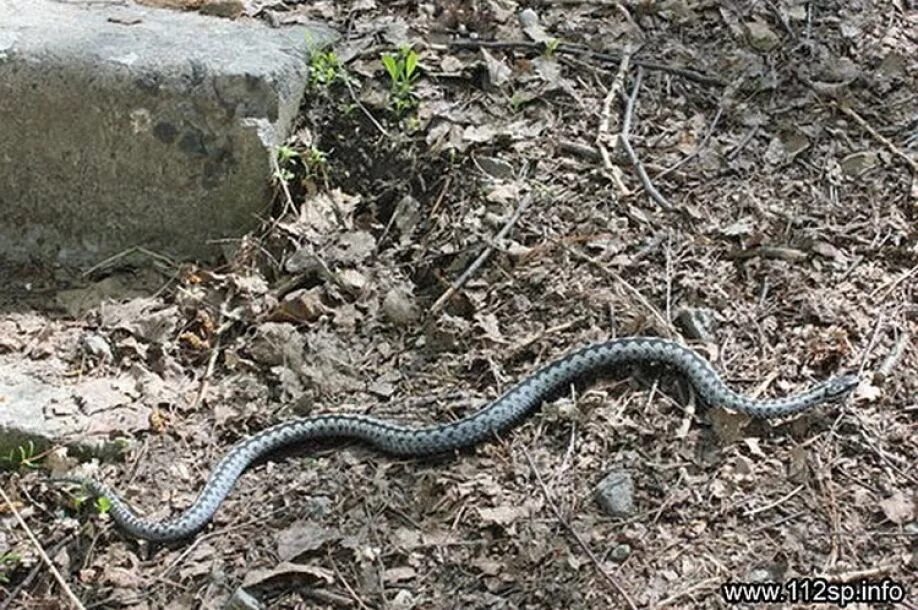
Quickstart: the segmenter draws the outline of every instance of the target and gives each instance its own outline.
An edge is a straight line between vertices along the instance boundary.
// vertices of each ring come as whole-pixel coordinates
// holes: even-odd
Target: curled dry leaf
[[[879,502],[879,505],[885,516],[892,522],[898,525],[903,525],[914,521],[916,517],[916,499],[914,495],[909,495],[898,489],[893,495]]]

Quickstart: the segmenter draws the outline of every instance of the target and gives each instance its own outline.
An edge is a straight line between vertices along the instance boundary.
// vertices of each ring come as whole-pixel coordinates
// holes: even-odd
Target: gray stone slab
[[[217,250],[208,240],[237,236],[254,225],[266,206],[270,172],[270,150],[286,136],[302,99],[307,76],[307,52],[334,39],[334,32],[322,26],[273,29],[256,22],[236,22],[197,14],[96,2],[78,3],[47,0],[0,0],[0,257],[13,261],[53,261],[82,267],[137,245],[182,258],[211,257]]]
[[[63,444],[88,453],[105,454],[120,451],[133,432],[149,429],[150,409],[137,400],[136,381],[127,377],[74,379],[67,375],[64,364],[54,359],[36,361],[12,355],[0,356],[0,467],[4,466],[4,458],[16,457],[20,448],[38,453],[53,445]]]

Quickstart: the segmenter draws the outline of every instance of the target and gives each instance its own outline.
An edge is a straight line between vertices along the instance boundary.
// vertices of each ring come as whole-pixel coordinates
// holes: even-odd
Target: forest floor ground
[[[278,421],[316,413],[360,412],[404,422],[439,423],[469,414],[542,364],[588,342],[639,334],[678,338],[708,358],[733,388],[760,397],[790,394],[841,371],[861,371],[863,381],[850,400],[783,420],[764,422],[702,406],[679,376],[653,367],[622,371],[574,389],[496,442],[438,460],[399,460],[354,444],[332,444],[276,458],[243,476],[206,531],[182,545],[152,546],[127,538],[89,502],[76,510],[71,493],[49,485],[43,468],[5,472],[3,487],[70,589],[89,608],[221,608],[240,586],[271,608],[722,608],[725,582],[819,577],[846,583],[889,578],[909,589],[916,608],[918,413],[918,13],[905,2],[610,2],[469,0],[428,3],[355,1],[280,4],[259,14],[280,24],[320,18],[344,34],[334,51],[313,57],[314,77],[296,135],[280,155],[276,206],[258,233],[226,243],[224,265],[175,265],[159,257],[145,270],[98,268],[85,288],[56,295],[51,312],[5,297],[0,350],[63,363],[79,376],[109,380],[147,410],[132,429],[102,430],[133,439],[120,459],[83,462],[55,449],[41,464],[82,470],[107,481],[147,515],[162,519],[189,506],[214,463],[241,437]],[[63,591],[6,505],[0,506],[3,608],[67,608]],[[595,499],[596,485],[611,472],[633,481],[633,505],[625,516],[608,516]],[[82,307],[86,293],[109,297],[102,305]]]

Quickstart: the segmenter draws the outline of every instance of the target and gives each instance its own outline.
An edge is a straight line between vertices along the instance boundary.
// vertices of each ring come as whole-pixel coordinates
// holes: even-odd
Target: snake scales
[[[844,398],[858,383],[857,374],[842,375],[823,382],[802,393],[787,397],[767,400],[749,398],[728,388],[707,360],[681,344],[660,338],[630,337],[586,346],[545,365],[533,374],[519,382],[494,401],[471,415],[453,422],[422,427],[409,427],[362,415],[320,415],[284,422],[265,429],[237,443],[216,465],[194,503],[176,518],[158,522],[139,517],[124,500],[105,484],[91,479],[66,476],[59,479],[80,484],[93,496],[106,498],[110,503],[110,513],[115,522],[131,536],[161,542],[178,540],[194,534],[207,524],[243,472],[255,461],[283,447],[318,439],[347,438],[359,440],[387,454],[418,457],[446,453],[480,444],[513,427],[580,377],[625,364],[662,364],[677,370],[688,379],[706,404],[730,409],[761,418],[778,417],[800,412],[819,404]]]

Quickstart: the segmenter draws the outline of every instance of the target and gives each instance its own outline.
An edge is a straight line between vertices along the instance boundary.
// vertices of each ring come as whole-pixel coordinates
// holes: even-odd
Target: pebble
[[[397,287],[389,290],[384,298],[382,307],[384,313],[389,320],[397,326],[408,326],[417,321],[420,317],[419,309],[409,291],[401,287]]]
[[[224,610],[261,610],[265,607],[259,600],[243,588],[239,587],[235,591],[224,607]]]
[[[595,496],[602,509],[611,517],[625,517],[634,513],[634,485],[632,477],[627,471],[620,470],[609,473],[597,486]]]

